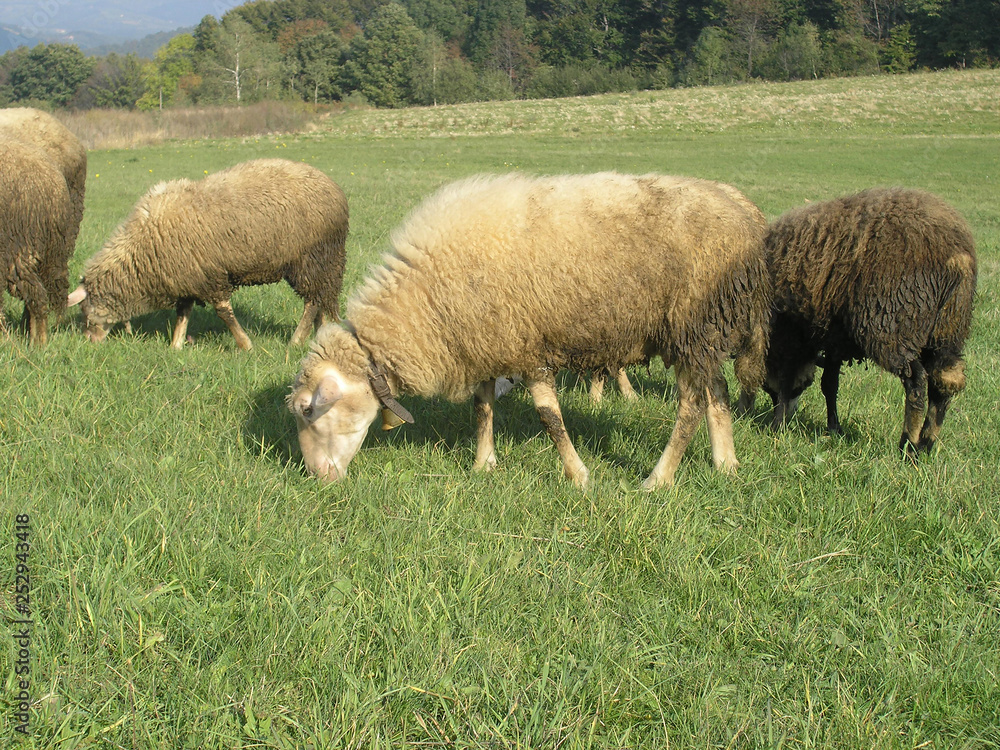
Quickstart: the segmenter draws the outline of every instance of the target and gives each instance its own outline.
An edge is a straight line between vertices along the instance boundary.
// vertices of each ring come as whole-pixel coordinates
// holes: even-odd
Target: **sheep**
[[[58,120],[48,113],[31,108],[0,109],[0,137],[15,138],[35,146],[44,152],[64,177],[70,196],[72,211],[65,237],[64,254],[65,262],[55,262],[51,270],[62,275],[53,279],[50,288],[63,290],[60,296],[65,298],[68,287],[68,263],[74,252],[84,208],[85,187],[87,170],[87,152],[77,137]],[[54,304],[54,309],[63,310],[63,304],[62,300]]]
[[[182,349],[191,310],[196,301],[213,305],[242,350],[252,349],[251,341],[236,320],[229,298],[236,287],[273,283],[285,278],[305,303],[304,312],[290,342],[302,344],[325,315],[339,321],[338,302],[345,262],[345,243],[348,230],[348,207],[343,190],[316,167],[280,159],[259,159],[239,164],[198,181],[183,179],[156,184],[137,203],[129,217],[114,232],[101,250],[87,261],[80,284],[68,302],[81,305],[88,337],[95,341],[103,340],[110,325],[150,311],[176,305],[177,317],[171,346]]]
[[[765,385],[774,402],[772,425],[780,429],[794,413],[800,394],[813,381],[817,363],[824,367],[820,386],[826,400],[828,432],[842,433],[836,405],[841,364],[866,359],[900,378],[905,392],[904,427],[898,448],[906,456],[930,450],[938,436],[951,398],[965,387],[963,345],[969,331],[978,267],[972,234],[963,218],[939,197],[925,192],[898,188],[875,188],[845,197],[793,209],[768,226],[765,245],[774,285],[775,303]],[[736,412],[752,409],[754,392],[742,392]]]
[[[595,370],[591,375],[591,382],[589,390],[590,399],[595,403],[600,403],[603,399],[604,389],[606,378],[609,373],[604,370]],[[619,368],[615,374],[615,378],[621,395],[627,400],[634,400],[638,399],[638,395],[635,391],[629,379],[625,368]]]
[[[45,344],[47,339],[47,318],[50,311],[62,312],[65,304],[66,288],[59,283],[67,278],[65,250],[65,239],[70,230],[72,214],[71,198],[64,177],[43,151],[31,145],[15,139],[0,139],[0,234],[0,267],[3,273],[3,280],[10,293],[24,301],[30,341],[37,345]]]
[[[589,393],[592,402],[596,404],[602,402],[606,378],[609,373],[602,369],[592,371]],[[621,394],[627,400],[638,400],[638,395],[631,384],[625,368],[619,368],[615,376]],[[495,394],[497,398],[507,394],[522,380],[518,376],[510,380],[499,376],[496,382]]]
[[[346,321],[321,328],[287,397],[307,469],[328,481],[342,478],[382,404],[384,429],[413,418],[394,398],[402,393],[460,401],[473,395],[478,429],[474,471],[494,469],[493,411],[496,377],[523,377],[543,425],[560,454],[565,476],[583,489],[590,475],[567,435],[554,389],[559,368],[616,370],[658,354],[675,365],[680,405],[670,441],[643,487],[651,490],[669,484],[706,408],[714,465],[731,474],[737,467],[723,362],[735,354],[737,378],[749,388],[762,383],[770,296],[762,245],[765,217],[732,187],[692,178],[609,173],[534,177],[517,174],[473,177],[447,185],[416,208],[392,237],[393,251],[348,302]]]

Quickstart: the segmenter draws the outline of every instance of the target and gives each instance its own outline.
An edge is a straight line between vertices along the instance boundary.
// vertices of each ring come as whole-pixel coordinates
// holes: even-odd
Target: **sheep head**
[[[91,342],[100,342],[104,340],[110,327],[117,321],[113,320],[95,305],[87,290],[84,281],[67,297],[67,306],[71,307],[76,305],[80,305],[86,336]]]
[[[367,377],[350,376],[330,363],[311,369],[306,378],[300,376],[288,398],[289,409],[296,418],[301,451],[308,470],[324,481],[334,481],[346,477],[348,465],[360,448],[370,426],[380,411],[380,402],[373,392]]]
[[[776,430],[783,428],[796,411],[801,394],[814,381],[816,369],[816,361],[798,362],[787,359],[780,363],[774,362],[770,363],[763,387],[774,403],[774,409],[772,417],[772,428]]]

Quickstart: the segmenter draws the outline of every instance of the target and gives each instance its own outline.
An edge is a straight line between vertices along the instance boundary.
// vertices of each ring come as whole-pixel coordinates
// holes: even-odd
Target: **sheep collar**
[[[383,430],[389,430],[405,422],[414,424],[414,419],[409,411],[394,398],[388,385],[386,377],[377,364],[369,356],[369,367],[368,378],[373,391],[384,407],[383,412]],[[390,416],[386,412],[390,412],[394,416]]]
[[[404,423],[414,423],[414,419],[410,412],[397,401],[393,396],[384,373],[361,342],[351,325],[347,329],[361,348],[369,362],[368,377],[369,383],[374,393],[384,407],[382,411],[382,429],[388,431]]]

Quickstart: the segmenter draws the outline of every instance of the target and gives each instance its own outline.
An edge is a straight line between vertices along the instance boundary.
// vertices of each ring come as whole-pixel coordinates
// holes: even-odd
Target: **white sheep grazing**
[[[644,486],[649,489],[671,484],[680,459],[706,411],[714,464],[727,472],[737,468],[723,362],[733,354],[740,383],[761,383],[770,300],[761,242],[765,224],[762,214],[732,187],[690,178],[602,174],[532,178],[521,175],[472,178],[448,185],[417,208],[393,237],[394,250],[348,303],[348,319],[341,325],[324,325],[304,360],[287,403],[296,418],[305,466],[326,480],[341,479],[381,407],[386,425],[410,417],[395,399],[396,394],[439,395],[457,401],[475,395],[478,442],[474,470],[496,466],[492,425],[496,377],[523,376],[542,422],[561,454],[565,475],[582,488],[590,477],[567,435],[554,389],[557,370],[606,368],[609,373],[658,354],[675,366],[680,404],[671,440]]]
[[[63,176],[43,151],[20,140],[0,138],[0,268],[1,280],[10,292],[24,301],[30,339],[33,344],[46,344],[48,312],[64,310],[67,276],[65,250],[72,214],[70,196]],[[5,317],[0,309],[0,320]]]
[[[325,315],[337,320],[339,295],[345,262],[345,243],[348,230],[348,205],[342,189],[320,170],[305,164],[279,159],[262,159],[243,163],[196,181],[183,179],[158,184],[140,199],[129,216],[85,266],[80,287],[70,296],[69,304],[80,304],[89,338],[103,341],[110,325],[153,310],[176,305],[177,319],[171,346],[182,348],[189,316],[195,301],[211,304],[243,350],[252,348],[250,340],[236,319],[229,300],[234,288],[278,282],[284,277],[306,304],[291,343],[302,343]]]

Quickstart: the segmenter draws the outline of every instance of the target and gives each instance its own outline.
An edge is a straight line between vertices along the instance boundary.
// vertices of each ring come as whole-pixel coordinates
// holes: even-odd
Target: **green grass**
[[[671,375],[658,366],[632,373],[644,398],[633,406],[614,394],[595,407],[574,375],[563,376],[560,391],[569,430],[592,475],[587,494],[571,487],[523,389],[499,402],[498,471],[473,477],[472,405],[409,399],[417,423],[385,435],[374,430],[343,483],[322,487],[302,471],[292,420],[282,403],[304,349],[286,346],[302,306],[285,285],[239,291],[233,304],[257,348],[241,353],[212,312],[196,308],[184,352],[168,349],[171,311],[137,318],[134,331],[91,346],[77,330],[75,312],[42,350],[29,349],[21,333],[0,342],[0,621],[0,745],[30,748],[400,748],[1000,748],[1000,479],[1000,414],[1000,190],[1000,109],[996,71],[635,94],[653,109],[708,122],[707,101],[721,112],[711,128],[648,120],[627,129],[602,125],[611,97],[402,111],[349,112],[304,135],[175,142],[135,150],[90,152],[87,206],[72,277],[151,184],[164,178],[196,177],[246,159],[276,154],[318,165],[345,188],[351,205],[347,294],[388,246],[388,234],[418,200],[444,182],[475,172],[659,171],[725,180],[739,186],[769,215],[879,183],[932,189],[956,205],[972,224],[980,255],[980,291],[967,355],[969,384],[948,415],[938,452],[914,468],[896,457],[903,405],[901,385],[877,369],[853,366],[842,379],[843,438],[828,438],[819,388],[808,390],[789,430],[776,436],[752,419],[734,425],[741,472],[733,479],[714,472],[705,430],[696,435],[671,490],[646,495],[638,488],[667,441],[675,410]],[[33,619],[31,738],[14,733],[14,514],[30,512]],[[830,126],[832,110],[847,118],[876,90],[894,117]],[[798,103],[768,123],[743,121],[749,96]],[[537,124],[514,133],[474,125],[499,110]],[[464,125],[442,135],[433,122],[450,116]],[[8,316],[20,315],[20,302],[7,299]],[[928,103],[949,101],[947,117]]]

